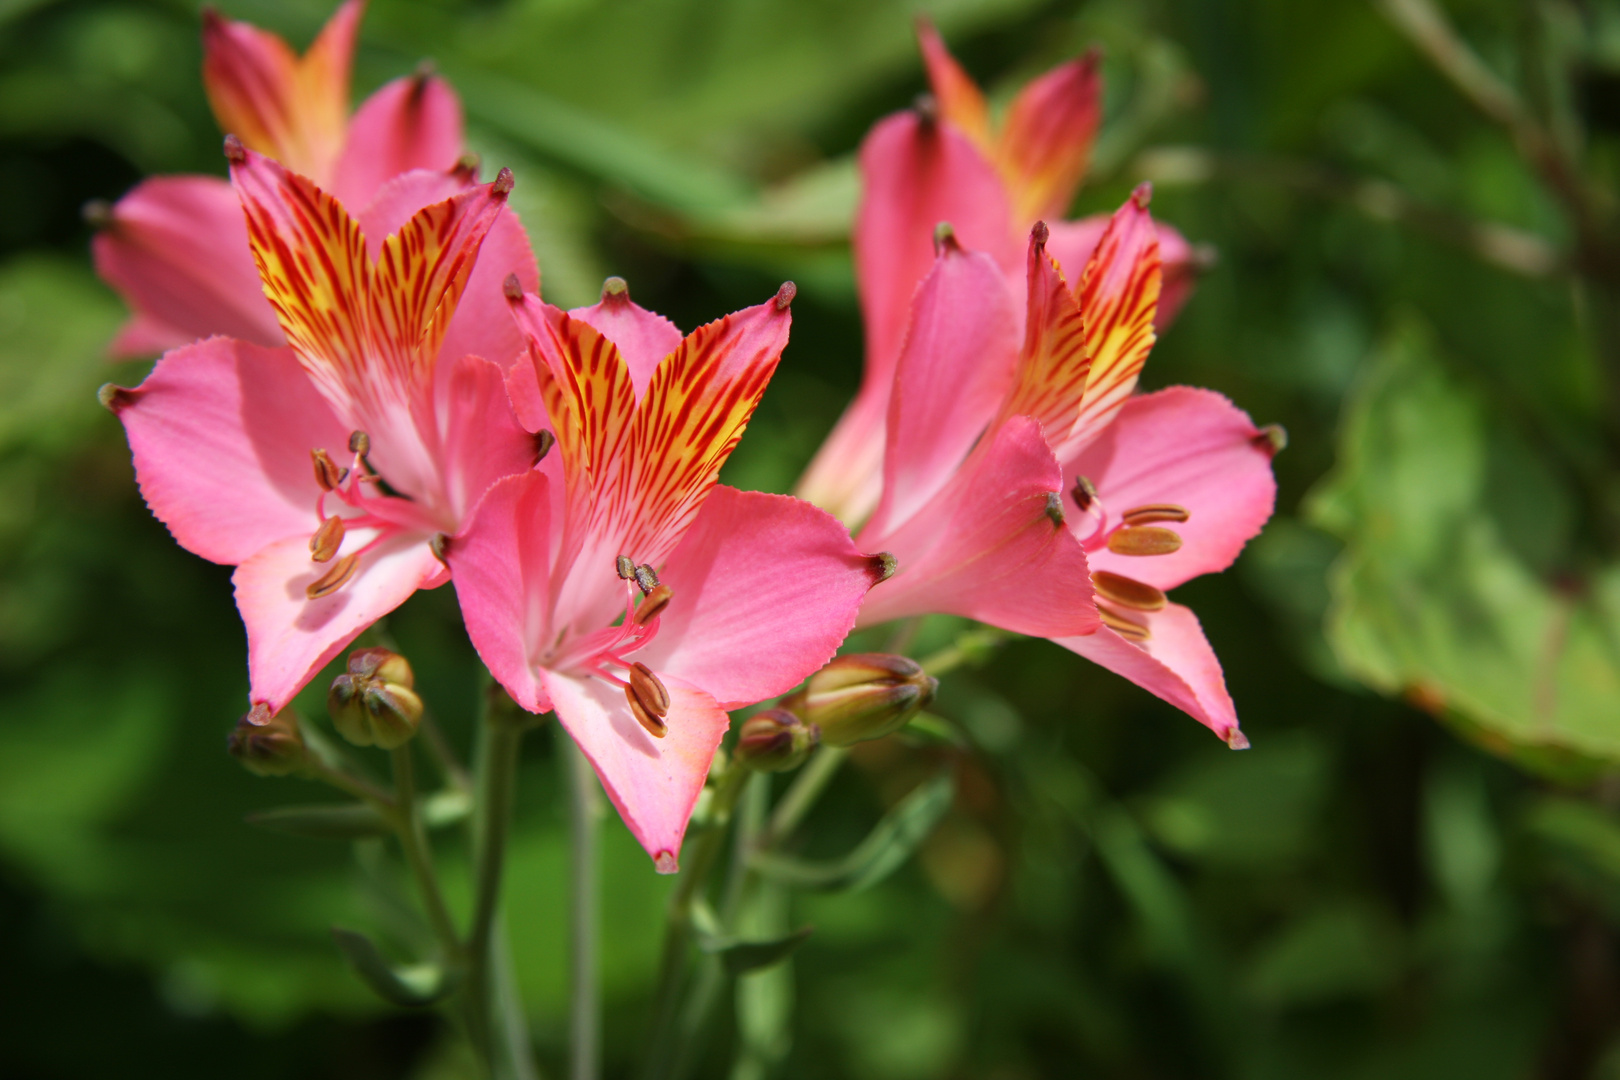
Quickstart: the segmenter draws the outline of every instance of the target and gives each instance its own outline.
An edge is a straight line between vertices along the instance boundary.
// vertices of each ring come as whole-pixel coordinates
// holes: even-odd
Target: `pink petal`
[[[932,498],[949,479],[996,412],[1010,382],[1018,350],[1015,307],[1002,272],[986,254],[965,252],[949,241],[942,245],[933,269],[918,291],[889,409],[882,499],[868,530],[891,532]]]
[[[405,533],[362,555],[356,575],[337,591],[320,599],[310,600],[304,591],[332,566],[311,561],[306,536],[293,536],[273,543],[241,564],[233,577],[238,607],[248,630],[251,699],[279,710],[368,626],[398,606],[417,589],[441,582],[443,569],[422,535]]]
[[[536,368],[533,363],[522,361],[513,364],[506,374],[507,393],[514,411],[524,429],[534,433],[550,428],[551,423],[540,387]]]
[[[674,591],[653,642],[633,657],[660,671],[669,673],[709,693],[729,710],[787,692],[831,658],[854,624],[859,605],[880,574],[872,559],[857,552],[845,529],[831,516],[797,499],[716,486],[680,544],[660,571],[661,580]]]
[[[1178,230],[1161,222],[1155,222],[1163,277],[1154,325],[1162,333],[1172,322],[1194,289],[1202,263],[1190,244]],[[1090,260],[1111,219],[1111,215],[1099,214],[1075,221],[1062,221],[1051,224],[1048,251],[1056,260],[1074,285]]]
[[[569,315],[591,326],[614,344],[628,366],[636,398],[644,397],[659,363],[681,345],[683,335],[669,319],[635,305],[625,289],[612,292],[605,290],[598,305],[571,310]]]
[[[1102,84],[1100,74],[1100,53],[1094,50],[1082,58],[1061,65],[1030,83],[1014,99],[997,142],[997,156],[1014,192],[1014,220],[1022,224],[1064,213],[1087,170],[1093,144],[1101,117]]]
[[[1109,429],[1066,467],[1066,478],[1084,475],[1095,484],[1112,528],[1129,509],[1157,503],[1177,504],[1191,513],[1185,523],[1161,522],[1182,536],[1183,546],[1172,554],[1152,556],[1123,556],[1103,548],[1090,553],[1092,569],[1112,571],[1167,590],[1201,574],[1224,570],[1272,515],[1276,486],[1271,467],[1271,447],[1244,412],[1216,392],[1185,387],[1175,387],[1130,399]],[[1095,528],[1096,518],[1072,512],[1070,526],[1084,536]]]
[[[459,100],[446,81],[434,75],[419,74],[390,81],[365,101],[350,120],[346,141],[332,173],[331,190],[339,200],[352,207],[367,206],[386,182],[402,173],[420,169],[446,172],[456,165],[463,152],[462,112]]]
[[[1221,667],[1192,611],[1172,602],[1157,612],[1136,617],[1149,625],[1151,639],[1138,646],[1105,627],[1090,635],[1058,638],[1056,643],[1126,678],[1192,716],[1234,747],[1248,746],[1238,724],[1234,706],[1225,685]]]
[[[955,126],[988,153],[991,145],[988,108],[982,92],[951,54],[932,22],[924,16],[917,19],[919,46],[924,60],[932,93],[941,116]]]
[[[1002,424],[934,500],[895,532],[885,536],[866,529],[856,541],[861,550],[889,550],[899,561],[895,577],[874,587],[863,608],[859,623],[869,625],[906,616],[936,612],[962,615],[1019,633],[1046,636],[1090,633],[1098,624],[1086,556],[1070,531],[1053,522],[1048,511],[1052,495],[1061,490],[1062,475],[1035,421],[1017,416]]]
[[[552,706],[533,661],[551,638],[547,617],[550,590],[552,513],[548,479],[535,471],[498,481],[484,497],[464,531],[447,545],[446,552],[466,629],[484,664],[520,705],[534,713],[548,712]]]
[[[686,826],[705,782],[715,750],[729,726],[729,718],[712,697],[669,676],[662,676],[671,700],[666,737],[656,740],[646,733],[633,718],[621,689],[596,678],[579,678],[543,670],[541,677],[559,720],[590,760],[608,795],[631,832],[653,858],[660,873],[675,873]]]
[[[272,542],[296,534],[302,544],[320,523],[315,508],[321,491],[314,478],[310,450],[323,447],[339,458],[347,445],[348,432],[310,382],[289,349],[270,349],[222,338],[214,338],[167,353],[138,388],[117,392],[110,404],[125,425],[141,490],[150,508],[185,548],[213,562],[239,564]]]
[[[217,333],[272,347],[286,341],[262,290],[250,251],[241,205],[227,182],[206,176],[171,176],[150,178],[135,187],[112,208],[110,223],[91,240],[97,270],[120,294],[136,314],[112,347],[118,356],[150,355]]]
[[[528,471],[535,464],[536,442],[520,424],[508,399],[503,372],[497,365],[480,357],[467,355],[445,365],[451,375],[444,383],[438,406],[442,435],[440,454],[453,515],[463,521],[491,486],[506,476]]]

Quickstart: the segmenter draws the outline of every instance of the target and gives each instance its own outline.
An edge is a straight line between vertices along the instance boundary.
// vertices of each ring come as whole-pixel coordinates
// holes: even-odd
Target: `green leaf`
[[[349,840],[386,836],[393,832],[391,824],[371,805],[363,803],[321,804],[280,807],[251,813],[244,819],[248,824],[270,831],[311,838]]]
[[[921,784],[885,815],[863,841],[845,857],[829,861],[810,860],[768,852],[756,853],[752,862],[755,869],[764,876],[787,885],[820,891],[841,890],[859,891],[880,882],[900,866],[925,839],[951,805],[955,790],[953,775],[943,773]]]
[[[805,926],[782,937],[766,940],[740,940],[733,938],[707,937],[700,939],[699,946],[703,951],[719,956],[727,973],[734,976],[762,969],[778,963],[793,953],[806,941],[813,931],[813,927]]]
[[[372,941],[359,931],[333,927],[331,932],[335,943],[353,971],[378,995],[393,1004],[409,1007],[421,1007],[431,1005],[447,996],[455,987],[459,975],[436,964],[427,963],[401,967],[391,966]]]

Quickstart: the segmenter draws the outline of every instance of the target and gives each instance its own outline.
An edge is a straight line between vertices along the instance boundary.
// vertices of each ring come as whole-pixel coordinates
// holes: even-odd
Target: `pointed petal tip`
[[[797,286],[793,281],[786,281],[779,288],[773,300],[776,312],[784,312],[788,310],[796,296]]]
[[[1237,750],[1245,750],[1250,748],[1250,742],[1244,733],[1234,725],[1225,735],[1225,740],[1230,749]]]
[[[627,281],[623,278],[615,275],[609,277],[604,280],[600,296],[600,300],[604,303],[611,301],[630,301],[630,293]]]
[[[1093,70],[1100,66],[1106,55],[1105,46],[1100,42],[1092,42],[1080,58],[1080,63],[1089,70]]]
[[[1152,195],[1152,182],[1144,181],[1133,190],[1131,200],[1139,209],[1144,210],[1148,209]]]
[[[882,551],[870,556],[872,566],[872,570],[875,575],[874,585],[889,580],[897,572],[899,564],[897,557],[887,551]]]
[[[1047,492],[1046,500],[1045,513],[1055,528],[1062,528],[1065,523],[1065,516],[1062,503],[1062,497],[1061,492]]]
[[[654,866],[657,873],[664,875],[672,875],[678,873],[679,869],[677,857],[672,851],[664,850],[657,853],[654,857]]]
[[[951,223],[947,221],[941,221],[936,225],[933,237],[936,257],[946,253],[961,253],[962,249],[956,235],[955,230]]]
[[[913,110],[919,121],[925,125],[932,125],[936,123],[939,117],[938,99],[931,93],[920,93],[913,99]]]
[[[1288,446],[1288,437],[1286,429],[1280,424],[1273,423],[1259,429],[1251,440],[1256,447],[1266,453],[1268,457],[1273,457]]]
[[[514,303],[522,302],[524,295],[524,288],[518,275],[514,272],[507,275],[503,282],[503,293],[507,300]]]
[[[1050,230],[1046,222],[1037,220],[1031,230],[1031,242],[1038,247],[1044,247],[1048,242],[1050,235]]]
[[[515,178],[510,168],[504,166],[499,172],[491,187],[492,196],[504,198],[512,191],[515,185]]]
[[[234,134],[227,134],[223,141],[223,153],[228,162],[234,165],[240,165],[245,163],[247,159],[247,151],[241,140]]]
[[[83,221],[92,228],[99,231],[109,227],[114,223],[113,208],[107,200],[94,198],[85,202],[81,208],[81,216]]]
[[[97,399],[103,407],[117,415],[135,402],[137,393],[133,390],[109,382],[101,386],[97,392]]]
[[[411,77],[416,91],[420,92],[421,87],[431,78],[437,74],[436,66],[432,58],[422,58],[414,69]]]
[[[467,152],[460,157],[452,167],[450,171],[453,177],[464,183],[472,183],[476,181],[480,171],[482,162],[481,156],[475,152]]]

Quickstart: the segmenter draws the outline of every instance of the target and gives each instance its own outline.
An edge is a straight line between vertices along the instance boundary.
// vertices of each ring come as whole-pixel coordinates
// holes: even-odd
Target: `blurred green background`
[[[1021,641],[946,679],[936,710],[972,737],[959,754],[893,738],[866,747],[815,811],[813,851],[843,851],[942,757],[957,773],[956,803],[913,861],[871,890],[794,897],[792,919],[817,929],[790,964],[744,980],[697,1074],[901,1080],[954,1077],[1620,1078],[1620,782],[1620,630],[1613,358],[1600,329],[1617,293],[1571,281],[1567,254],[1592,249],[1501,129],[1483,117],[1366,0],[947,0],[923,5],[995,98],[1095,41],[1106,46],[1107,123],[1077,214],[1114,208],[1140,178],[1157,180],[1153,211],[1220,257],[1148,363],[1145,385],[1205,384],[1289,432],[1277,517],[1230,572],[1177,591],[1202,616],[1255,749],[1238,755],[1149,695],[1045,642]],[[104,356],[123,309],[89,269],[82,203],[115,198],[146,173],[224,170],[201,88],[198,9],[177,0],[0,0],[0,1077],[457,1077],[462,1067],[434,1017],[384,1009],[339,963],[328,925],[389,925],[391,864],[380,850],[266,834],[242,823],[249,810],[326,797],[311,783],[252,778],[222,751],[245,700],[245,648],[225,569],[182,552],[140,503],[120,426],[94,403],[98,384],[142,375]],[[471,140],[489,166],[510,165],[552,302],[588,303],[610,272],[686,329],[799,282],[793,345],[727,475],[739,485],[786,491],[855,386],[861,346],[845,233],[856,187],[850,156],[869,124],[924,89],[906,4],[874,0],[371,0],[356,72],[356,97],[430,56],[465,97]],[[1620,154],[1620,5],[1598,0],[1449,0],[1458,29],[1612,202]],[[564,779],[549,727],[527,743],[507,914],[542,1063],[555,1076],[565,1053]],[[603,938],[609,1075],[631,1074],[649,1002],[665,883],[615,820],[605,828]],[[416,596],[387,625],[453,738],[464,742],[478,691],[475,663],[448,589]],[[226,0],[223,9],[307,44],[331,9],[328,0]]]

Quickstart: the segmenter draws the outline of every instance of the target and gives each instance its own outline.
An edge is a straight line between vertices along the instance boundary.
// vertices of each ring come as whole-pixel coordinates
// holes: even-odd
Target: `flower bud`
[[[386,649],[370,648],[353,651],[348,659],[348,671],[334,679],[328,694],[328,708],[335,727],[344,738],[356,745],[395,749],[411,739],[419,726],[424,710],[423,702],[413,689],[414,675],[405,658]]]
[[[822,740],[830,745],[843,746],[888,735],[906,724],[916,712],[932,700],[938,683],[910,658],[876,653],[839,656],[809,678],[807,686],[783,704],[819,730]]]
[[[734,761],[743,767],[763,772],[787,771],[801,765],[820,740],[819,730],[785,708],[773,708],[756,714],[745,721],[740,730],[734,753]]]
[[[306,762],[306,747],[294,713],[289,709],[273,715],[266,704],[257,704],[240,719],[228,738],[227,750],[250,771],[259,776],[283,776],[299,771]]]

